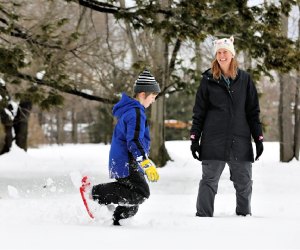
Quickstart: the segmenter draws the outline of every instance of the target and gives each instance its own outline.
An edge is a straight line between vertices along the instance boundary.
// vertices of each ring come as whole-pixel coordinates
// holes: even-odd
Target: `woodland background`
[[[132,86],[139,73],[147,67],[156,78],[163,90],[156,103],[147,111],[150,120],[152,141],[151,156],[158,166],[163,166],[170,158],[165,147],[165,140],[188,140],[195,94],[200,82],[201,72],[209,68],[212,57],[212,41],[217,38],[234,36],[238,60],[240,67],[250,72],[255,82],[260,95],[261,117],[264,127],[264,136],[266,141],[280,141],[280,161],[288,162],[295,158],[299,160],[300,136],[300,74],[299,69],[300,49],[300,21],[299,17],[300,1],[291,0],[273,1],[232,1],[192,0],[188,1],[154,0],[140,1],[52,0],[0,1],[0,154],[9,153],[13,141],[26,151],[30,147],[37,147],[42,144],[89,143],[110,143],[114,122],[111,112],[112,106],[119,99],[121,92],[132,93]]]

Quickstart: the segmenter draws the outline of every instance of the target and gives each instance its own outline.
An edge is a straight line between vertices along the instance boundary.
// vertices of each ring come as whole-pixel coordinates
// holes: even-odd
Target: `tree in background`
[[[295,77],[292,76],[291,68],[282,67],[278,71],[280,86],[279,111],[278,109],[279,125],[280,161],[285,162],[289,162],[295,157],[299,160],[299,145],[300,147],[299,136],[300,132],[299,127],[297,120],[299,120],[299,87],[296,81],[294,81]],[[280,29],[282,37],[287,38],[289,31],[289,17],[288,12],[281,14],[281,29]],[[285,55],[283,53],[282,58],[282,64],[287,63],[285,59]],[[276,53],[282,50],[279,43]],[[283,0],[283,4],[287,3]],[[281,46],[285,46],[283,43]]]
[[[5,84],[1,79],[0,82],[0,154],[6,153],[9,152],[10,148],[12,144],[12,140],[13,136],[12,132],[13,122],[13,113],[14,109],[12,104],[10,100],[10,97]]]
[[[295,126],[294,143],[295,141],[294,147],[295,157],[298,161],[299,160],[300,146],[300,71],[298,68],[298,70],[296,73],[296,82],[295,101]],[[298,33],[297,48],[299,52],[300,50],[300,18],[298,18]],[[300,1],[296,1],[298,2],[298,10],[300,14]]]
[[[113,123],[113,117],[111,113],[111,105],[107,106],[101,106],[97,108],[98,113],[96,118],[94,121],[88,128],[89,133],[90,137],[92,143],[99,143],[101,142],[107,144],[111,142],[114,124]]]
[[[235,35],[236,47],[239,52],[243,51],[253,59],[254,66],[252,72],[256,80],[261,74],[270,75],[271,69],[287,71],[299,66],[298,62],[299,52],[296,48],[295,43],[277,32],[281,24],[280,13],[287,14],[295,1],[290,0],[279,4],[262,4],[254,6],[248,6],[246,1],[202,1],[197,0],[185,1],[135,1],[135,6],[127,8],[119,5],[119,1],[111,1],[101,2],[93,0],[44,1],[37,3],[33,1],[24,8],[18,8],[16,1],[6,4],[0,4],[1,44],[2,53],[6,58],[5,63],[0,64],[0,71],[8,84],[26,85],[25,91],[14,92],[14,96],[25,101],[31,100],[43,107],[48,107],[62,104],[63,99],[61,93],[63,92],[106,103],[114,103],[116,99],[115,93],[126,90],[130,91],[137,70],[147,66],[154,69],[153,73],[163,86],[162,96],[187,89],[191,89],[198,85],[199,71],[196,58],[189,66],[184,65],[184,60],[177,55],[185,41],[191,41],[197,47],[211,36],[219,37]],[[143,52],[149,57],[142,56],[138,53],[127,60],[132,62],[126,65],[126,43],[117,39],[117,35],[113,33],[108,25],[101,30],[93,33],[86,32],[98,26],[93,23],[95,15],[108,20],[111,15],[120,23],[124,24],[138,36],[146,34],[154,46]],[[164,130],[158,127],[164,125],[165,111],[165,103],[164,98],[160,97],[161,101],[153,111],[152,118],[158,126],[154,132],[153,143],[159,142],[155,148],[160,149],[164,146]],[[44,20],[37,22],[33,17],[31,26],[19,14],[18,10],[22,9],[23,13],[36,4],[40,4],[49,12],[40,12]],[[153,160],[163,166],[167,158],[165,150],[162,154],[154,156]],[[46,71],[42,78],[35,77],[37,72]],[[33,68],[34,63],[39,66],[37,70],[28,71],[24,69]],[[75,69],[80,70],[80,81],[77,76]],[[141,53],[142,46],[137,46],[137,51]],[[125,50],[120,50],[119,45],[124,46]],[[135,39],[130,33],[128,38]],[[65,17],[67,11],[70,16]],[[102,49],[107,50],[104,54]]]
[[[0,63],[1,78],[6,82],[8,95],[19,102],[18,111],[12,121],[15,129],[15,137],[17,145],[26,150],[27,144],[28,119],[33,105],[37,105],[43,109],[49,110],[51,107],[62,106],[64,97],[63,92],[106,103],[114,103],[117,99],[113,90],[108,86],[107,81],[112,82],[106,79],[112,75],[116,78],[116,74],[110,73],[109,67],[111,67],[110,58],[101,54],[106,48],[106,43],[101,35],[106,33],[104,15],[95,13],[92,19],[88,9],[79,9],[77,5],[69,5],[67,10],[65,1],[39,1],[13,1],[6,3],[0,3],[0,9],[1,17],[0,21],[1,27],[0,54],[2,59]],[[103,91],[107,93],[105,98],[100,97]],[[11,144],[12,136],[10,136],[10,141],[7,145],[9,150]],[[61,8],[65,10],[61,16]],[[4,117],[0,122],[4,123]],[[98,24],[96,28],[94,22]]]

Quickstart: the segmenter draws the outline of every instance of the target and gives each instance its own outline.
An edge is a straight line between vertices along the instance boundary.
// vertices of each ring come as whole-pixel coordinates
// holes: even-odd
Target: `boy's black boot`
[[[120,226],[122,225],[118,222],[120,221],[114,218],[113,221],[113,225],[116,226]]]

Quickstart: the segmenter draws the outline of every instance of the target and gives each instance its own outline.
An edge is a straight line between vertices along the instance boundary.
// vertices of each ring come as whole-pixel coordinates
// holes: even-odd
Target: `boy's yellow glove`
[[[156,167],[154,163],[149,159],[143,160],[145,161],[140,162],[140,165],[144,170],[146,174],[149,181],[154,182],[155,182],[159,180],[159,175],[156,169]]]

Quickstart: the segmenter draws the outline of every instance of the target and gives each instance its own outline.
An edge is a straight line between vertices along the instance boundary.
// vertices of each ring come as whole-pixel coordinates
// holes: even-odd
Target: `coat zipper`
[[[226,86],[226,88],[230,96],[232,103],[233,101],[233,99],[230,86]]]

